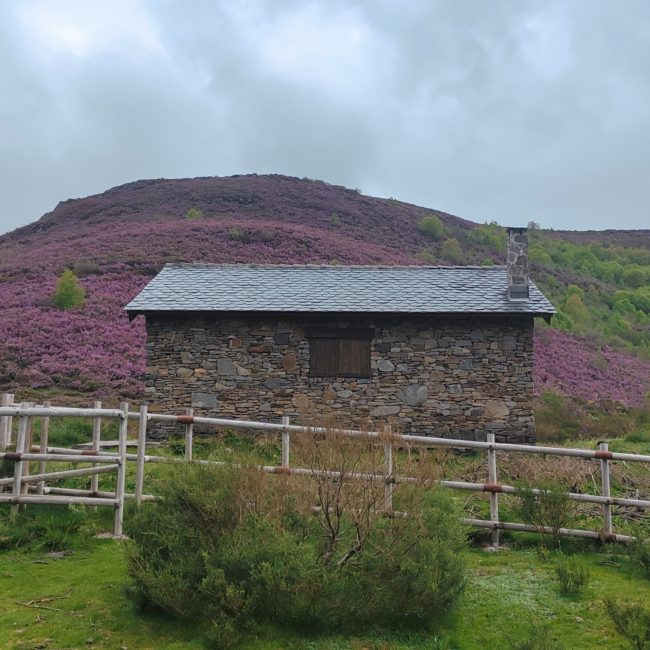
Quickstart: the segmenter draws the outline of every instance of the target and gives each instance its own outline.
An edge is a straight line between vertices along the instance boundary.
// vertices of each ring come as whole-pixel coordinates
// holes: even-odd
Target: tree
[[[186,213],[186,219],[191,220],[202,219],[204,215],[202,210],[201,210],[197,208],[190,208]]]
[[[458,240],[454,238],[448,238],[443,244],[441,250],[441,257],[445,260],[454,263],[459,264],[464,261],[464,256]]]
[[[445,234],[445,228],[439,217],[435,215],[430,215],[422,218],[419,223],[419,228],[422,233],[434,240],[440,240]]]
[[[83,306],[85,298],[85,290],[72,270],[69,269],[64,271],[58,280],[53,297],[53,302],[59,309],[68,310]]]

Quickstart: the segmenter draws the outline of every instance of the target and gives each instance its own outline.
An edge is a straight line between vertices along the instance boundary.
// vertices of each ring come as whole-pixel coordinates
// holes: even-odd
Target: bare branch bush
[[[354,630],[381,627],[430,627],[449,611],[464,588],[466,576],[462,548],[466,540],[458,509],[448,493],[434,486],[441,473],[434,454],[418,453],[392,446],[393,472],[386,466],[385,445],[395,442],[390,435],[346,437],[337,427],[327,427],[324,434],[309,431],[291,435],[291,469],[278,468],[271,475],[255,465],[256,460],[233,452],[228,466],[192,464],[170,470],[166,479],[161,479],[161,499],[134,509],[128,520],[128,559],[134,600],[162,609],[178,617],[209,622],[212,628],[233,639],[251,622],[273,621],[279,624]]]
[[[380,549],[372,533],[380,521],[391,530],[389,538],[395,540],[417,532],[417,514],[421,509],[424,497],[441,477],[440,453],[395,446],[395,439],[387,431],[378,438],[363,434],[355,437],[345,436],[340,429],[330,424],[325,434],[315,434],[312,430],[291,437],[297,464],[309,470],[308,480],[313,486],[313,500],[311,504],[322,533],[321,559],[328,563],[333,561],[340,569],[365,549],[394,554],[399,546],[400,553],[408,553],[408,544],[389,544]],[[393,444],[393,472],[389,477],[386,473],[384,445]],[[386,490],[390,490],[394,486],[393,508],[386,509]]]

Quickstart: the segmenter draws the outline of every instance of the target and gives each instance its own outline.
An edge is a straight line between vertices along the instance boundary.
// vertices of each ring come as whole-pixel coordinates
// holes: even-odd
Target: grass
[[[527,538],[521,538],[523,546],[491,553],[478,548],[469,549],[472,577],[464,599],[443,636],[437,640],[433,636],[382,634],[351,639],[335,635],[324,637],[301,637],[289,632],[270,628],[259,630],[243,647],[253,649],[305,649],[324,650],[343,648],[373,649],[442,648],[468,650],[505,647],[528,634],[533,622],[547,622],[552,632],[568,648],[613,648],[619,643],[619,638],[605,611],[603,599],[606,593],[623,600],[633,593],[638,600],[650,599],[650,583],[622,556],[577,546],[572,549],[578,559],[591,567],[592,579],[583,596],[576,598],[560,596],[554,573],[554,558],[526,545]],[[136,611],[124,593],[127,577],[121,541],[91,538],[72,547],[72,555],[57,560],[32,549],[0,552],[0,638],[5,649],[50,648],[115,648],[169,650],[202,647],[195,629],[166,618]]]
[[[46,555],[32,551],[13,551],[0,554],[0,636],[2,647],[7,649],[48,648],[121,648],[162,649],[201,648],[192,631],[176,622],[153,616],[141,617],[132,607],[123,592],[126,576],[121,543],[108,539],[96,539],[60,559],[51,559]],[[32,602],[32,607],[19,604]]]
[[[472,650],[509,647],[530,635],[532,628],[546,625],[565,648],[623,648],[621,639],[607,615],[603,598],[650,600],[650,582],[617,545],[603,548],[583,542],[563,541],[562,550],[590,568],[590,582],[579,597],[561,596],[555,570],[557,555],[538,549],[539,538],[532,535],[503,535],[510,549],[490,553],[475,545],[469,548],[470,583],[460,606],[445,625],[440,637],[390,633],[354,638],[339,636],[310,637],[270,627],[256,631],[243,647],[253,649],[303,649],[324,650],[350,648],[358,650],[443,649]],[[53,518],[53,509],[32,507],[27,512],[40,511],[33,526],[26,528],[18,549],[8,543],[0,544],[0,590],[0,648],[64,650],[68,648],[189,649],[203,647],[197,630],[165,617],[137,611],[123,592],[128,580],[122,542],[92,536],[98,531],[110,529],[111,509],[100,509],[89,516],[77,532],[64,535],[53,544],[39,542],[39,521]],[[277,462],[279,454],[278,442],[266,437],[251,438],[227,434],[218,443],[198,440],[197,457],[231,458],[243,455],[261,462]],[[650,432],[646,430],[609,441],[611,450],[650,454]],[[452,474],[483,470],[486,458],[482,455],[440,456]],[[64,423],[52,433],[56,444],[70,444],[89,439],[89,427],[72,428]],[[162,466],[147,465],[146,491],[153,491]],[[595,449],[597,440],[579,440],[569,445]],[[64,547],[73,552],[58,559],[46,552]],[[637,464],[632,471],[647,481],[647,468]],[[507,519],[509,500],[504,496],[501,505],[503,519]],[[110,489],[113,476],[100,476],[103,488]],[[69,486],[82,487],[88,479],[66,481]],[[133,465],[129,466],[128,483],[133,482]],[[613,489],[624,491],[614,476]],[[474,538],[488,539],[481,531]],[[477,499],[477,508],[488,506]]]

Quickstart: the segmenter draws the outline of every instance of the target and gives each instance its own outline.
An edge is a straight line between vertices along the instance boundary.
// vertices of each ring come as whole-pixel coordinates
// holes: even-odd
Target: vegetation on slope
[[[5,344],[0,351],[0,388],[31,388],[40,392],[135,396],[141,393],[144,368],[144,328],[140,318],[129,324],[122,308],[166,262],[176,261],[353,264],[498,264],[504,262],[505,231],[494,224],[477,225],[445,213],[387,199],[368,198],[357,191],[305,179],[257,175],[220,178],[139,181],[90,197],[65,202],[35,223],[0,237],[0,337]],[[532,275],[560,311],[550,329],[540,330],[536,339],[535,380],[538,394],[551,390],[586,399],[640,406],[650,386],[648,293],[650,231],[597,233],[563,233],[534,230],[531,234]],[[57,279],[68,268],[79,277],[87,298],[84,307],[62,312],[53,303]]]

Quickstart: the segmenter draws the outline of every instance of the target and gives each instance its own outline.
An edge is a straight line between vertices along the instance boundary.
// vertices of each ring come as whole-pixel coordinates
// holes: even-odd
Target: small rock
[[[428,390],[427,386],[419,384],[411,384],[406,388],[397,392],[398,399],[407,404],[413,406],[425,403],[428,396]]]
[[[377,367],[379,371],[386,372],[390,372],[394,370],[395,368],[394,364],[389,360],[385,359],[380,359],[377,363]]]
[[[231,360],[226,358],[218,358],[217,361],[217,374],[225,376],[235,376],[236,372],[235,366]]]
[[[323,399],[326,401],[332,401],[336,399],[337,395],[334,391],[329,388],[326,388],[323,393]]]
[[[488,400],[485,405],[485,417],[491,420],[496,419],[498,420],[507,417],[510,413],[510,411],[502,400]]]
[[[297,366],[297,358],[294,352],[287,352],[283,357],[282,365],[284,370],[288,372],[296,371]]]
[[[370,411],[370,417],[382,417],[396,415],[399,413],[400,407],[387,405],[388,406],[380,406],[375,408]]]
[[[242,365],[238,364],[234,364],[238,376],[251,376],[252,374],[252,370],[244,367]]]
[[[292,401],[294,405],[297,409],[304,410],[308,408],[310,403],[307,395],[303,394],[297,394],[293,397]]]
[[[191,395],[191,403],[192,407],[199,408],[217,408],[217,398],[216,394],[212,393],[198,392],[193,392]]]
[[[275,333],[274,336],[274,341],[276,345],[288,345],[290,337],[289,333]]]
[[[500,348],[505,351],[511,351],[516,349],[516,341],[514,337],[510,336],[503,336],[500,343]]]

